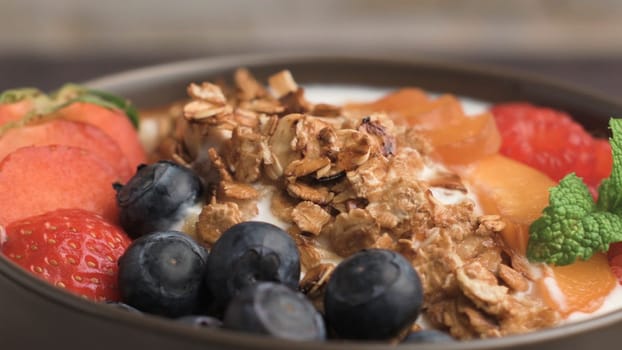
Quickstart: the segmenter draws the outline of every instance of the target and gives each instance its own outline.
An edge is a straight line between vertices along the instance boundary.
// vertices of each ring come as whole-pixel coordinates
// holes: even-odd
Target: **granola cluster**
[[[416,131],[396,124],[385,114],[366,114],[331,105],[310,103],[288,71],[283,71],[269,78],[269,90],[244,69],[235,71],[233,87],[209,83],[191,84],[188,88],[189,101],[177,109],[179,116],[174,133],[160,145],[160,156],[173,159],[198,171],[210,189],[210,195],[203,207],[194,230],[197,239],[210,247],[225,230],[237,223],[255,218],[264,204],[268,203],[271,214],[285,226],[298,245],[305,274],[300,287],[321,310],[323,290],[337,261],[363,249],[376,247],[395,250],[410,260],[422,279],[424,290],[424,313],[431,324],[461,339],[494,337],[530,331],[554,325],[560,316],[544,304],[532,291],[534,277],[525,259],[506,249],[498,234],[505,226],[499,216],[479,215],[473,201],[466,196],[468,190],[459,177],[431,160],[431,147]],[[442,193],[464,197],[458,201],[444,201]]]

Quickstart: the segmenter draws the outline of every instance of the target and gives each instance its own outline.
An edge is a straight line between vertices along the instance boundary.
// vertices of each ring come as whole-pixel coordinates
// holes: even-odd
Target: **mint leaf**
[[[549,206],[544,209],[542,216],[532,223],[530,227],[530,235],[527,250],[527,256],[530,260],[553,263],[560,265],[572,263],[579,256],[593,255],[591,247],[593,238],[590,234],[585,232],[582,220],[595,211],[595,205],[586,185],[574,173],[568,175],[561,180],[559,185],[550,189]],[[591,221],[587,225],[589,229],[594,226]]]
[[[612,132],[613,136],[610,140],[612,150],[613,162],[612,172],[609,178],[605,179],[598,188],[599,195],[597,204],[599,209],[609,211],[622,216],[622,119],[611,119],[609,125]]]
[[[527,256],[530,260],[563,265],[572,263],[579,258],[586,260],[596,253],[608,250],[610,244],[622,240],[622,119],[610,119],[610,126],[613,136],[611,142],[613,157],[613,167],[611,176],[603,181],[599,187],[599,196],[598,203],[594,203],[587,187],[575,174],[570,174],[563,178],[557,186],[550,189],[549,206],[543,210],[542,216],[532,223],[530,227],[530,235],[527,250]]]

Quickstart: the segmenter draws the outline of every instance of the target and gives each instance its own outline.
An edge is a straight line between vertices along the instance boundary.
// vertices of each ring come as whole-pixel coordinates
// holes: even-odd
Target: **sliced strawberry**
[[[609,259],[611,260],[615,257],[618,256],[622,256],[622,242],[618,242],[610,244],[609,249],[607,254]]]
[[[115,171],[109,164],[91,152],[76,147],[52,145],[53,146],[30,146],[18,149],[5,157],[0,164],[0,226],[23,218],[44,213],[61,208],[82,208],[100,214],[111,222],[116,223],[118,219],[118,209],[116,204],[115,193],[112,187],[117,178]]]
[[[115,140],[128,160],[131,168],[134,169],[141,164],[146,163],[147,159],[145,151],[141,144],[136,130],[126,115],[120,110],[102,107],[94,104],[82,102],[76,102],[56,112],[60,116],[66,119],[79,121],[94,125],[98,127]]]
[[[502,137],[502,144],[500,153],[538,169],[557,181],[572,172],[583,178],[590,187],[596,188],[602,179],[608,175],[611,169],[611,155],[607,140],[596,140],[578,123],[573,120],[568,114],[553,109],[535,106],[527,103],[507,103],[496,105],[491,109]]]
[[[610,267],[612,272],[616,277],[620,285],[621,284],[622,286],[622,266],[618,265],[613,265],[611,266]]]
[[[130,239],[119,227],[109,224],[99,215],[80,209],[61,209],[44,214],[23,219],[9,224],[6,228],[7,241],[0,248],[4,255],[28,271],[52,284],[92,300],[101,301],[119,301],[119,295],[117,285],[117,261],[130,243]]]
[[[55,119],[44,123],[9,129],[0,139],[0,160],[13,151],[22,147],[32,145],[36,146],[57,144],[77,147],[85,149],[92,152],[106,161],[115,168],[120,181],[124,182],[131,177],[133,171],[124,155],[117,144],[106,134],[95,126],[79,122],[59,119]]]
[[[543,108],[523,103],[510,103],[493,106],[492,110],[502,137],[501,153],[545,172],[553,179],[557,181],[569,173],[575,171],[579,177],[584,177],[591,172],[593,158],[590,153],[592,146],[592,137],[578,124],[573,121],[567,114],[547,108]]]

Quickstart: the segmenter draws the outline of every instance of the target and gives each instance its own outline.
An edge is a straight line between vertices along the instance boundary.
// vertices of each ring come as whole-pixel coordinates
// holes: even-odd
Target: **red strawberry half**
[[[500,153],[531,166],[545,173],[554,180],[558,181],[569,173],[573,172],[584,179],[590,188],[595,189],[603,178],[608,176],[611,170],[611,152],[607,140],[595,139],[578,123],[573,120],[568,114],[553,109],[535,106],[527,103],[507,103],[494,106],[491,110],[493,114],[502,138]]]
[[[121,229],[108,223],[99,215],[80,209],[61,209],[14,222],[6,226],[6,241],[1,248],[2,253],[17,264],[39,277],[58,287],[63,288],[76,294],[95,301],[115,301],[119,299],[117,284],[117,261],[130,243],[130,239]]]

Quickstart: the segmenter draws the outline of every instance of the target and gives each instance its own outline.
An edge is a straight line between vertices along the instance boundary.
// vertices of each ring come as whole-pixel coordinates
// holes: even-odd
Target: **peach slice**
[[[466,117],[453,125],[449,125],[432,130],[422,132],[432,144],[436,153],[445,164],[461,164],[470,163],[486,156],[497,153],[501,145],[501,138],[492,114],[488,113],[484,113],[480,115],[472,117]]]
[[[363,113],[384,112],[390,115],[396,122],[410,125],[421,130],[431,130],[446,126],[464,118],[465,117],[460,102],[455,96],[447,94],[435,99],[431,100],[422,89],[415,88],[403,88],[385,96],[380,99],[370,103],[356,103],[346,104],[343,109]]]
[[[428,104],[429,100],[427,95],[423,90],[416,88],[403,88],[401,89],[386,95],[379,99],[373,102],[355,103],[350,103],[343,106],[347,110],[354,110],[364,112],[376,112],[399,113],[419,105],[422,104]]]
[[[551,307],[559,311],[564,318],[573,312],[591,313],[600,307],[606,297],[616,285],[617,280],[610,268],[607,258],[604,254],[597,254],[587,261],[579,260],[572,264],[564,266],[552,266],[545,270],[545,277],[539,280],[537,286],[545,302]]]
[[[517,252],[524,255],[527,247],[529,225],[540,216],[542,211],[548,204],[549,189],[557,184],[543,173],[519,162],[498,154],[494,154],[463,167],[454,167],[456,171],[471,185],[476,194],[485,213],[501,215],[507,225],[502,234],[506,243]]]

